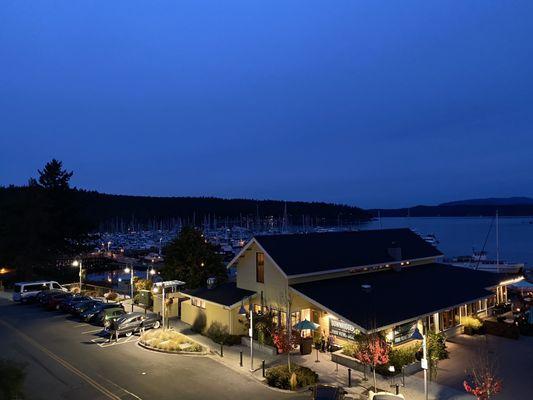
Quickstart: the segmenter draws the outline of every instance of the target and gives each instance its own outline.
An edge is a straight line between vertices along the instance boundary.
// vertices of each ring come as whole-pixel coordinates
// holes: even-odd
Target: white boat
[[[487,252],[483,250],[481,251],[477,251],[473,249],[473,256],[461,256],[451,260],[451,265],[456,266],[483,271],[498,273],[510,273],[514,274],[523,272],[525,264],[523,263],[515,263],[504,261],[500,259],[499,236],[499,219],[498,212],[496,212],[495,220],[496,222],[496,260],[491,260],[487,258]],[[492,226],[489,229],[489,233]]]
[[[520,273],[524,270],[525,263],[516,263],[499,260],[492,260],[487,258],[487,251],[475,251],[474,249],[472,256],[460,256],[451,260],[451,265],[466,268],[483,271],[498,273]]]
[[[420,237],[426,241],[426,242],[434,246],[436,246],[439,242],[435,235],[433,234],[428,234]]]

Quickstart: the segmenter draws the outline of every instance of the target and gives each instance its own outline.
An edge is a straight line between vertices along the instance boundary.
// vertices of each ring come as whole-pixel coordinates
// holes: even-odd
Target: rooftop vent
[[[395,261],[401,261],[402,259],[402,252],[401,247],[393,243],[392,246],[387,249],[387,251],[390,257]]]
[[[216,279],[215,277],[211,277],[207,279],[207,288],[210,289],[214,288],[216,284]]]

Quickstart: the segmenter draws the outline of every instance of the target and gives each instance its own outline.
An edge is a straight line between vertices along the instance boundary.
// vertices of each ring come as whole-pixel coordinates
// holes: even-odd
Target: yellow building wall
[[[262,251],[254,242],[238,261],[237,266],[237,287],[248,290],[255,291],[257,294],[253,301],[256,305],[260,303],[261,295],[262,291],[265,304],[280,309],[285,307],[287,302],[288,282],[285,277],[274,264],[265,252],[264,283],[260,283],[256,281],[256,252]]]
[[[190,299],[181,303],[181,320],[186,323],[192,326],[198,318],[203,318],[205,322],[204,332],[210,327],[213,322],[217,322],[227,327],[229,333],[233,335],[241,335],[246,333],[246,328],[244,324],[240,322],[246,319],[238,314],[238,307],[233,308],[231,310],[221,305],[206,302],[206,308],[204,309],[191,304]]]

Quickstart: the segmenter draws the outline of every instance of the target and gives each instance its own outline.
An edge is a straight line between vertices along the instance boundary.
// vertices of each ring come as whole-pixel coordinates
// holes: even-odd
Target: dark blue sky
[[[0,184],[21,184],[51,157],[63,160],[67,168],[75,170],[74,185],[111,193],[163,195],[198,195],[336,201],[368,207],[393,207],[485,196],[533,195],[533,1],[475,1],[218,1],[28,1],[4,0],[0,2]]]

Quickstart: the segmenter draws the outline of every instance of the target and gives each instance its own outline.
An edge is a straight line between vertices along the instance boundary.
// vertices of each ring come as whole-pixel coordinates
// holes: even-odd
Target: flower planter
[[[331,354],[331,358],[333,362],[337,363],[353,370],[356,370],[361,372],[365,372],[365,365],[356,359],[352,357],[342,354],[342,351],[338,351]],[[422,369],[420,361],[415,362],[404,366],[404,371],[405,375],[410,375],[414,374]],[[366,368],[366,372],[370,373],[372,367],[368,366]],[[401,374],[401,371],[396,372]]]

